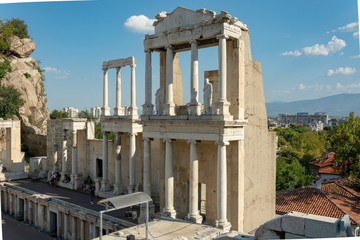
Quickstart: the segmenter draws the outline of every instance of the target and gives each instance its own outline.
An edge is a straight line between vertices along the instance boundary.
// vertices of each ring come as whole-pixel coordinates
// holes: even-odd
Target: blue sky
[[[357,0],[282,0],[188,1],[137,1],[97,0],[95,1],[0,4],[0,15],[2,19],[11,17],[24,19],[28,25],[28,29],[36,44],[36,50],[31,56],[41,61],[41,67],[47,69],[45,86],[50,110],[71,106],[81,109],[102,105],[102,62],[113,59],[135,56],[137,60],[136,74],[137,88],[137,105],[140,109],[144,101],[144,80],[145,56],[143,46],[144,32],[149,31],[149,23],[161,11],[171,12],[179,5],[193,10],[204,8],[215,11],[225,10],[249,26],[253,59],[261,62],[266,102],[287,101],[316,98],[343,93],[360,93],[360,68],[357,7]],[[217,48],[212,48],[199,51],[199,64],[200,86],[202,89],[203,71],[217,69]],[[180,53],[181,66],[184,84],[184,104],[189,100],[190,52]],[[122,103],[126,106],[130,104],[130,68],[123,68],[122,73]],[[115,107],[115,71],[109,71],[109,108]],[[158,53],[153,55],[153,94],[159,86]],[[125,23],[131,16],[137,16],[130,19],[125,27]]]

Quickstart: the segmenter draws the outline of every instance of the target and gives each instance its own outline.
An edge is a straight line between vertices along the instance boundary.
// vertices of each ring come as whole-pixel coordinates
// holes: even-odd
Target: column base
[[[176,115],[175,112],[175,104],[173,103],[169,103],[171,104],[164,104],[163,107],[164,115],[174,116]]]
[[[201,109],[202,105],[200,103],[196,102],[194,103],[188,103],[188,108],[187,106],[188,114],[191,115],[197,116],[201,115]]]
[[[138,218],[138,224],[142,224],[145,223],[146,219],[145,220],[146,210],[146,204],[142,204],[140,208],[140,214]],[[155,206],[152,201],[151,203],[150,201],[149,206],[149,220],[148,218],[149,222],[151,217],[152,219],[155,215]]]
[[[113,187],[114,191],[113,192],[114,195],[118,195],[122,194],[122,188],[120,184],[114,184]]]
[[[64,181],[65,179],[65,175],[69,175],[68,174],[67,172],[61,172],[61,176],[60,181]]]
[[[215,101],[215,106],[216,110],[215,111],[215,115],[221,115],[226,116],[230,115],[229,110],[230,103],[227,101],[217,101],[216,103]]]
[[[164,216],[169,217],[175,219],[176,217],[176,213],[175,209],[165,209],[164,207],[162,214]]]
[[[110,115],[110,108],[109,107],[103,108],[105,107],[100,108],[102,109],[102,111],[101,115],[106,116]]]
[[[78,190],[78,186],[79,188],[78,183],[78,175],[76,174],[72,174],[70,175],[71,181],[72,185],[73,183],[73,188],[74,190]]]
[[[101,181],[101,185],[100,192],[106,192],[110,190],[110,186],[108,181]]]
[[[139,109],[135,106],[132,106],[128,107],[127,111],[127,115],[133,116],[137,116],[138,115],[137,110]]]
[[[187,214],[189,215],[185,218],[188,220],[195,223],[201,224],[203,219],[203,217],[199,214],[194,214],[196,215]]]
[[[226,220],[225,222],[219,222],[217,219],[215,222],[215,226],[218,228],[223,230],[223,232],[229,232],[231,229],[231,223]]]
[[[142,116],[143,115],[147,116],[151,115],[150,116],[154,114],[154,105],[152,104],[144,104],[143,106],[142,104],[143,110]]]
[[[122,108],[114,108],[114,116],[124,116],[125,114],[125,109],[121,107]]]
[[[129,195],[130,193],[134,193],[136,188],[136,186],[128,186],[128,191]]]

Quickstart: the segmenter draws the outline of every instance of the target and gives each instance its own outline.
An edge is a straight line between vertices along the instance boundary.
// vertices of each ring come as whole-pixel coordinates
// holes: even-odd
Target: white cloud
[[[353,56],[349,57],[351,58],[360,58],[360,54],[357,55]]]
[[[359,38],[359,32],[355,32],[351,35],[355,38]]]
[[[335,70],[329,69],[327,73],[327,76],[340,75],[348,75],[353,74],[357,71],[356,70],[355,68],[345,67],[339,67],[339,68]]]
[[[299,90],[303,90],[307,88],[306,87],[304,84],[300,84],[298,88]]]
[[[286,55],[295,56],[297,57],[303,54],[299,51],[297,50],[293,51],[290,51],[279,54],[282,56],[288,56]]]
[[[69,77],[70,73],[70,71],[63,71],[62,70],[61,75],[55,77],[55,79],[67,79]]]
[[[339,51],[345,47],[346,46],[346,42],[344,40],[340,39],[339,39],[334,35],[331,40],[326,44],[328,45],[320,44],[316,44],[310,47],[304,47],[303,50],[304,54],[307,55],[313,55],[317,56],[319,55],[328,56],[328,55]]]
[[[337,30],[344,32],[352,32],[357,30],[358,28],[358,22],[353,22],[351,23],[350,23],[344,26],[340,27],[337,28]]]
[[[153,24],[155,20],[156,19],[150,19],[147,17],[143,15],[137,15],[139,16],[134,15],[134,16],[129,17],[124,24],[125,27],[129,30],[136,33],[152,33],[154,30]]]
[[[298,50],[285,52],[280,54],[282,56],[288,56],[288,55],[297,57],[302,55],[313,56],[327,56],[333,53],[337,52],[341,50],[346,46],[346,42],[344,40],[340,39],[339,39],[334,35],[331,39],[326,45],[324,44],[316,44],[312,46],[308,47],[304,47],[301,51]]]
[[[51,67],[44,67],[45,72],[50,72],[59,73],[60,71],[58,69]]]

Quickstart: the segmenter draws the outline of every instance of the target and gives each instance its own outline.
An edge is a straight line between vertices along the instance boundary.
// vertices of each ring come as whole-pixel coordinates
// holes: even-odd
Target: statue
[[[208,78],[205,79],[205,84],[203,90],[204,104],[204,108],[203,112],[205,115],[213,113],[212,112],[212,108],[211,106],[212,102],[212,98],[213,90],[211,82],[210,84]]]
[[[163,104],[164,90],[161,88],[159,88],[156,92],[155,97],[156,111],[156,115],[162,115],[163,111]]]

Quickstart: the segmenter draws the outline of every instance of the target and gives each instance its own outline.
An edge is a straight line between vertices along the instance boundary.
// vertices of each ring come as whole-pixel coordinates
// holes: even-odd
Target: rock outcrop
[[[49,118],[49,111],[46,104],[47,100],[44,91],[41,72],[39,70],[38,64],[30,55],[35,49],[35,42],[33,42],[29,39],[20,39],[15,36],[8,40],[10,47],[11,54],[5,58],[11,62],[12,71],[6,74],[2,81],[3,86],[12,85],[22,94],[22,98],[27,102],[19,109],[19,117],[22,122],[22,142],[28,149],[28,151],[38,156],[46,155],[46,133],[47,121]]]

